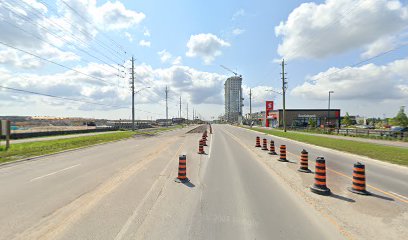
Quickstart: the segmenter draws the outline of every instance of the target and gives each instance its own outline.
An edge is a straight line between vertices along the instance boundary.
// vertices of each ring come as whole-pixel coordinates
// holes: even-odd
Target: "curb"
[[[408,168],[407,166],[400,165],[371,158],[366,156],[360,155],[355,154],[343,151],[328,148],[312,144],[298,141],[287,138],[281,137],[258,131],[250,129],[239,127],[240,128],[250,131],[267,135],[283,140],[292,142],[297,143],[305,144],[305,145],[309,146],[325,151],[332,151],[338,153],[345,154],[351,157],[358,157],[364,159],[368,161],[371,161],[376,163],[387,167],[391,167],[395,168],[396,167],[400,169],[401,170],[406,171]]]

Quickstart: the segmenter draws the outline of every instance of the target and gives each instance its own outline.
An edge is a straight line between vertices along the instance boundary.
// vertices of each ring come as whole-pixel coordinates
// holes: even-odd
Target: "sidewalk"
[[[328,138],[346,140],[361,142],[371,143],[376,144],[388,146],[399,147],[404,148],[408,148],[408,142],[397,141],[383,140],[371,139],[367,138],[353,137],[334,135],[324,134],[319,134],[309,133],[297,131],[287,131],[293,133],[308,135],[324,137]],[[263,127],[256,127],[258,128],[271,130],[271,128]]]

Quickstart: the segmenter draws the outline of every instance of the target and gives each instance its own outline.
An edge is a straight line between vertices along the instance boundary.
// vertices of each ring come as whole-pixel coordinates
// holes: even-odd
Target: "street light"
[[[330,113],[330,101],[331,93],[334,93],[334,91],[330,91],[328,92],[329,94],[328,107],[328,111],[326,124],[328,124]]]
[[[135,131],[135,117],[134,98],[136,94],[143,90],[150,88],[151,87],[144,87],[142,88],[137,91],[133,91],[132,94],[132,131]]]

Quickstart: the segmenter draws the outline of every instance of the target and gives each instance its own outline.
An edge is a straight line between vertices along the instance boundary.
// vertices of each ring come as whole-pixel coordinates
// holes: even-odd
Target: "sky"
[[[134,58],[136,119],[150,119],[165,118],[165,87],[169,87],[169,117],[177,117],[179,113],[179,98],[183,99],[181,116],[191,118],[193,110],[205,119],[215,119],[224,113],[224,82],[232,73],[224,69],[222,65],[243,76],[244,113],[249,112],[249,89],[253,89],[252,112],[264,110],[266,100],[273,100],[276,108],[282,108],[281,83],[281,61],[285,58],[285,70],[288,84],[286,108],[291,109],[328,108],[328,91],[334,91],[331,96],[331,108],[339,108],[343,114],[357,115],[369,117],[394,117],[401,106],[406,106],[408,102],[408,1],[364,0],[288,1],[255,0],[251,1],[229,0],[222,1],[160,0],[117,1],[75,0],[1,0],[0,8],[0,115],[19,115],[127,119],[131,117],[130,69],[132,55]],[[7,89],[5,87],[64,98],[54,98]]]

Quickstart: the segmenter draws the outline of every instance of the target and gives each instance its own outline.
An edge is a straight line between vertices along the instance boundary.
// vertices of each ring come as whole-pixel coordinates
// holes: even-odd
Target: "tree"
[[[396,116],[396,117],[393,118],[391,122],[392,122],[393,125],[399,125],[397,126],[407,127],[408,125],[408,118],[404,111],[404,107],[401,107],[399,111]]]
[[[346,114],[343,118],[341,122],[343,125],[350,126],[352,123],[352,121],[350,117],[348,112],[346,112]]]
[[[308,123],[309,127],[315,128],[316,126],[316,120],[312,118],[309,118],[309,119]]]

